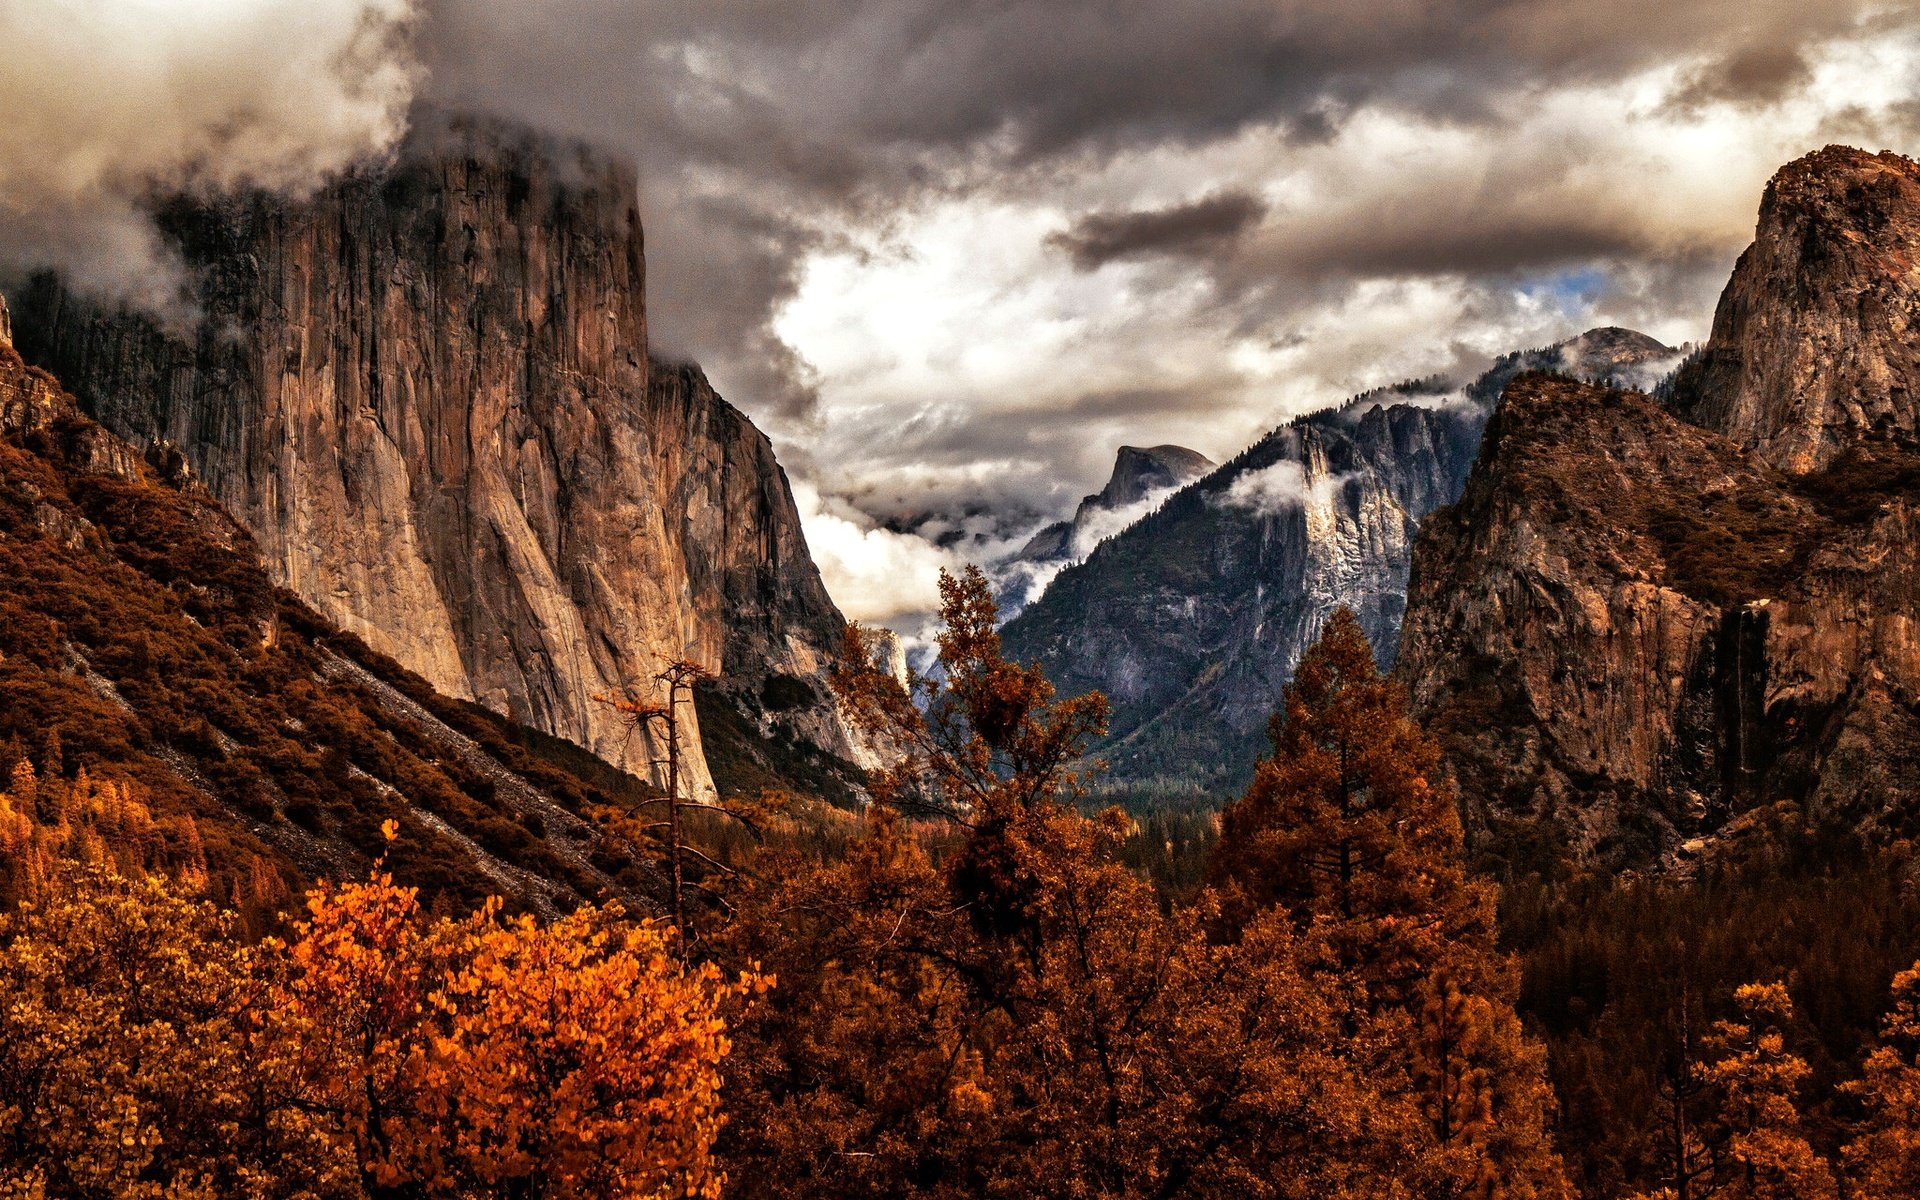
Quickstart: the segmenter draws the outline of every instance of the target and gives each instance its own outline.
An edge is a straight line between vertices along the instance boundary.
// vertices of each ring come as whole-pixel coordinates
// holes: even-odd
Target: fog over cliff
[[[41,69],[0,80],[0,275],[56,264],[96,289],[159,307],[174,299],[168,267],[136,216],[151,191],[251,182],[297,190],[396,143],[414,101],[474,108],[605,143],[640,163],[653,317],[661,346],[705,363],[719,388],[770,430],[788,467],[816,498],[808,529],[834,544],[828,582],[848,608],[883,617],[925,603],[934,571],[956,555],[913,533],[931,513],[949,522],[981,507],[1054,520],[1100,480],[1118,444],[1174,441],[1223,459],[1286,417],[1399,378],[1477,367],[1498,353],[1604,324],[1633,326],[1674,345],[1703,336],[1714,293],[1752,229],[1751,198],[1775,164],[1831,140],[1914,151],[1920,116],[1920,13],[1882,0],[1634,0],[1576,8],[1543,0],[1416,0],[1355,18],[1344,1],[1049,0],[1014,6],[977,0],[559,0],[534,6],[495,0],[261,0],[157,9],[94,1],[0,10],[0,39]]]

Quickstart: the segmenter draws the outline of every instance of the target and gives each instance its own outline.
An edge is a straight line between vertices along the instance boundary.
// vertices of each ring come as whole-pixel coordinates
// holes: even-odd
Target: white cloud
[[[1087,511],[1084,518],[1075,524],[1069,554],[1073,561],[1084,560],[1103,541],[1114,536],[1149,515],[1177,491],[1180,487],[1167,487],[1153,490],[1134,503],[1113,508],[1094,508]]]
[[[406,40],[414,17],[413,0],[73,0],[64,4],[11,0],[0,6],[0,44],[8,62],[0,87],[0,274],[58,266],[80,287],[166,312],[178,299],[175,270],[142,211],[145,198],[169,190],[257,185],[277,189],[306,189],[363,158],[386,151],[401,136],[418,73]]]
[[[1310,479],[1302,463],[1291,459],[1282,459],[1266,467],[1239,475],[1215,500],[1220,506],[1273,515],[1310,504],[1322,506],[1330,503],[1339,490],[1353,476],[1343,473],[1330,475],[1316,474]]]
[[[822,496],[813,485],[798,480],[792,487],[808,546],[830,595],[850,620],[890,625],[905,633],[915,633],[939,607],[938,577],[942,569],[957,573],[965,565],[955,556],[922,537],[879,527],[871,518],[840,499]]]
[[[866,230],[839,231],[810,252],[775,328],[815,370],[822,406],[811,424],[785,432],[811,452],[802,472],[876,513],[956,511],[971,501],[1061,518],[1103,477],[1117,445],[1176,442],[1223,460],[1288,418],[1400,380],[1442,373],[1465,379],[1498,353],[1554,343],[1595,325],[1624,324],[1674,345],[1705,338],[1716,294],[1751,232],[1763,185],[1776,167],[1833,139],[1879,146],[1898,134],[1920,78],[1920,24],[1904,19],[1874,23],[1810,49],[1808,86],[1767,104],[1669,102],[1707,62],[1681,56],[1622,78],[1485,95],[1495,118],[1476,123],[1381,104],[1352,114],[1328,142],[1302,145],[1278,125],[1243,126],[1209,143],[1159,143],[934,195]],[[1085,272],[1047,240],[1085,212],[1167,209],[1229,188],[1260,198],[1267,214],[1226,254],[1112,262]],[[1241,494],[1247,503],[1293,494],[1277,477],[1269,495]]]

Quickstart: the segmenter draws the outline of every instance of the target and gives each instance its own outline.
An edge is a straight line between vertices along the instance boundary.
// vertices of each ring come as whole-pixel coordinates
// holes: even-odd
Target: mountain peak
[[[1120,446],[1117,453],[1114,468],[1104,489],[1092,498],[1100,507],[1115,508],[1137,502],[1153,491],[1184,484],[1212,470],[1216,464],[1201,453],[1176,445],[1164,444],[1151,447]]]
[[[1588,330],[1555,346],[1560,358],[1560,369],[1565,373],[1587,381],[1646,390],[1677,363],[1681,352],[1643,333],[1619,326],[1604,326]]]
[[[1684,417],[1726,436],[1778,468],[1799,474],[1819,470],[1865,437],[1920,437],[1920,346],[1910,336],[1920,319],[1920,164],[1899,155],[1830,146],[1789,164],[1775,175],[1762,201],[1755,241],[1742,256],[1719,303],[1709,344],[1675,384],[1675,407]]]
[[[1920,177],[1920,163],[1896,152],[1886,151],[1875,153],[1843,144],[1830,144],[1779,167],[1770,181],[1763,202],[1763,209],[1778,203],[1832,194],[1834,181],[1849,178],[1862,181],[1888,174],[1910,178]]]

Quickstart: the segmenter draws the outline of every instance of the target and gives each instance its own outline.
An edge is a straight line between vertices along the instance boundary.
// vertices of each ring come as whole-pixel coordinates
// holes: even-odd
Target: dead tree
[[[657,723],[665,745],[665,756],[650,759],[650,766],[666,768],[665,794],[638,801],[611,814],[610,831],[632,844],[657,835],[663,843],[669,873],[671,917],[683,949],[693,940],[687,920],[686,893],[690,887],[705,893],[721,908],[731,911],[724,897],[704,883],[687,881],[685,867],[689,859],[698,860],[722,875],[733,877],[737,872],[686,841],[683,811],[693,809],[717,813],[736,822],[758,839],[760,829],[745,815],[726,806],[683,798],[681,794],[681,726],[679,715],[683,704],[692,703],[695,686],[713,676],[692,661],[675,660],[653,678],[665,691],[664,699],[649,700],[632,696],[607,701],[625,716],[631,726],[652,736]],[[659,819],[635,825],[642,813],[660,807]]]

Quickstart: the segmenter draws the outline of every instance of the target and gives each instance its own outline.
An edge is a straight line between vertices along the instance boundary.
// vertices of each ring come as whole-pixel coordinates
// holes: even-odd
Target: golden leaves
[[[425,919],[416,893],[380,873],[361,883],[315,889],[293,940],[241,945],[233,919],[155,879],[128,880],[100,869],[67,873],[44,904],[0,919],[0,1137],[17,1150],[0,1163],[0,1196],[79,1193],[121,1196],[360,1196],[400,1189],[417,1196],[521,1195],[534,1180],[551,1197],[716,1197],[721,1180],[709,1150],[721,1123],[719,1064],[730,1048],[724,1012],[772,984],[754,969],[725,981],[716,967],[683,968],[662,930],[592,907],[544,926],[491,902],[464,920]]]

